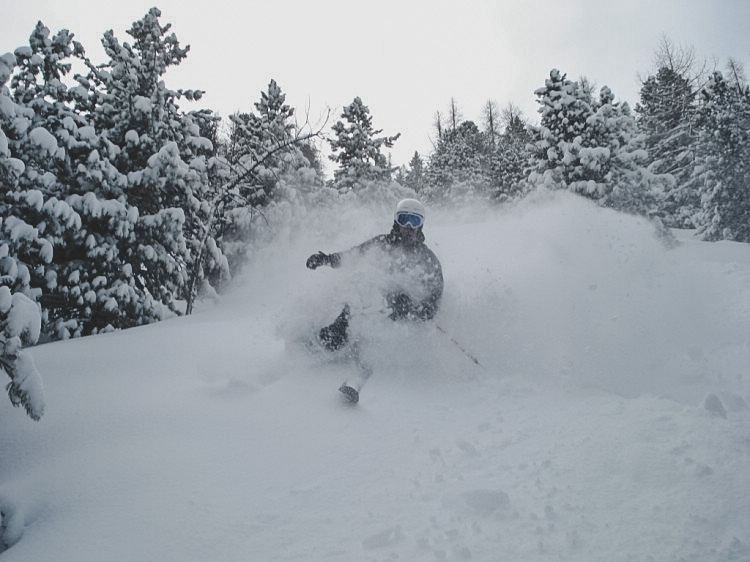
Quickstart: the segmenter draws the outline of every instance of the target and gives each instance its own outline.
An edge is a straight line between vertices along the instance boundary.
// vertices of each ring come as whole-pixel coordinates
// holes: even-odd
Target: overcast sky
[[[537,122],[534,90],[542,86],[551,69],[556,67],[573,79],[584,75],[598,86],[609,85],[616,97],[634,106],[638,98],[639,78],[653,69],[653,57],[663,35],[678,45],[694,48],[697,56],[723,68],[730,56],[745,64],[750,75],[750,0],[635,0],[612,2],[605,0],[381,0],[258,0],[254,1],[132,0],[114,3],[97,0],[0,0],[0,53],[28,44],[28,36],[39,19],[54,32],[67,27],[80,40],[95,63],[106,62],[99,38],[110,28],[122,43],[130,39],[125,31],[154,5],[162,10],[161,24],[170,23],[182,45],[192,46],[188,58],[166,80],[168,87],[205,89],[204,105],[225,116],[237,110],[249,111],[273,77],[287,94],[287,101],[302,114],[309,105],[313,122],[330,106],[332,123],[340,117],[342,107],[359,95],[369,108],[376,127],[386,135],[402,133],[392,152],[395,164],[407,163],[415,150],[426,156],[431,152],[436,111],[446,114],[451,98],[456,100],[464,118],[481,123],[482,107],[491,99],[501,107],[511,102],[520,107],[531,121]],[[186,103],[184,109],[198,108]]]

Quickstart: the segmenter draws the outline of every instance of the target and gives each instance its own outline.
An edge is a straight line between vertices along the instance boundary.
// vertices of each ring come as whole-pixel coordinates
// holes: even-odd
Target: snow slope
[[[346,248],[389,228],[388,210],[365,208],[304,213],[254,260],[235,292],[190,317],[112,334],[41,346],[31,350],[45,381],[47,412],[39,424],[0,400],[0,509],[8,548],[2,561],[197,561],[564,560],[591,561],[750,560],[750,247],[740,243],[699,243],[684,231],[673,248],[658,240],[647,222],[601,209],[566,193],[540,194],[508,209],[473,208],[449,215],[435,210],[425,228],[428,242],[443,262],[447,290],[437,322],[482,363],[477,367],[435,326],[397,326],[381,318],[377,300],[363,296],[375,286],[372,273],[303,268],[307,254]],[[363,340],[363,353],[375,370],[357,407],[346,405],[335,390],[353,369],[343,360],[306,349],[302,342],[318,326],[331,321],[346,300],[360,313],[352,328]]]

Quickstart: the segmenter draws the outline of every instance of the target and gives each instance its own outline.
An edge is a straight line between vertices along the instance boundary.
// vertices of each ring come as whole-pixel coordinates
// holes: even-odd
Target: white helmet
[[[425,210],[423,205],[418,201],[414,199],[403,199],[398,204],[394,214],[394,221],[399,222],[399,215],[415,215],[420,217],[421,221],[419,225],[411,225],[417,227],[421,227],[424,221],[425,215]]]

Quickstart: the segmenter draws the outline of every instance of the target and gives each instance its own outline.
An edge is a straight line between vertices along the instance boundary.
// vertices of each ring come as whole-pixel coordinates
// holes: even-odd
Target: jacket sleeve
[[[342,261],[346,262],[347,258],[357,255],[362,255],[373,246],[383,244],[385,236],[381,235],[382,236],[377,236],[365,242],[347,250],[330,254],[330,266],[333,268],[337,268],[342,265]]]

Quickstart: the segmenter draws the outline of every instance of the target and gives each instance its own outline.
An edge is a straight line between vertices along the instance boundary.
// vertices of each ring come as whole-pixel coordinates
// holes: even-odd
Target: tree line
[[[555,69],[537,92],[541,124],[531,126],[512,105],[501,111],[488,102],[484,127],[459,119],[455,103],[446,123],[438,116],[435,149],[426,161],[416,152],[408,166],[394,167],[386,153],[400,135],[387,136],[375,128],[368,108],[358,96],[343,111],[328,135],[291,109],[281,88],[273,79],[250,111],[222,118],[212,110],[186,110],[181,107],[202,98],[202,90],[172,90],[165,85],[164,75],[189,55],[155,7],[127,31],[129,41],[119,41],[110,30],[102,36],[107,62],[96,64],[67,29],[53,33],[39,21],[26,45],[0,57],[0,367],[10,378],[7,388],[11,401],[37,420],[43,412],[39,376],[24,348],[37,342],[83,336],[150,323],[170,315],[190,314],[197,300],[221,291],[247,260],[248,242],[265,228],[264,210],[302,193],[344,193],[403,186],[438,204],[455,204],[463,197],[483,197],[500,203],[517,198],[540,186],[570,190],[614,208],[660,218],[666,225],[698,228],[706,239],[749,239],[745,222],[750,95],[739,65],[726,78],[716,71],[698,86],[689,66],[665,65],[645,81],[635,113],[605,87],[596,96],[587,80],[572,81]],[[335,168],[332,179],[325,178],[319,143],[328,142]]]
[[[459,119],[455,101],[451,100],[447,119],[437,114],[435,151],[425,159],[418,152],[397,174],[398,180],[435,201],[480,193],[495,201],[513,200],[536,188],[565,189],[621,211],[647,216],[667,227],[695,229],[702,239],[750,242],[750,89],[739,61],[729,59],[726,71],[710,70],[698,64],[692,49],[678,48],[665,37],[656,53],[657,71],[641,80],[640,98],[633,111],[627,102],[619,101],[607,85],[597,91],[585,77],[574,81],[555,68],[536,92],[540,124],[530,124],[512,103],[501,111],[490,101],[484,111],[484,127]]]

